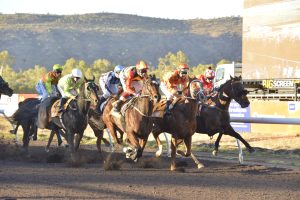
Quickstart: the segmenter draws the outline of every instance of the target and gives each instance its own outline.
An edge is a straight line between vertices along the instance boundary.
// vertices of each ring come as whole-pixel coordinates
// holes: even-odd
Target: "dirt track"
[[[47,154],[44,150],[44,143],[38,143],[30,148],[31,157],[23,158],[19,153],[19,148],[12,145],[8,146],[0,143],[0,181],[0,198],[19,199],[113,199],[239,199],[300,199],[300,171],[265,167],[261,166],[245,166],[229,163],[223,163],[208,161],[203,161],[205,168],[198,170],[190,159],[178,158],[179,164],[184,165],[185,170],[174,172],[169,172],[169,158],[156,159],[149,153],[137,164],[126,161],[121,154],[116,153],[112,157],[112,162],[103,163],[103,159],[107,158],[109,154],[105,153],[103,158],[97,153],[94,147],[89,146],[81,147],[78,161],[74,163],[67,161],[63,148],[56,150],[52,149],[52,152]],[[106,165],[114,162],[114,170],[103,170],[113,165]]]

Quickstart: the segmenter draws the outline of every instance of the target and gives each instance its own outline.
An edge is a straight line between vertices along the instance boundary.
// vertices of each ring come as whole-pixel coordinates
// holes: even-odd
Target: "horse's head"
[[[159,85],[158,80],[157,80],[155,75],[149,75],[149,77],[144,81],[142,91],[142,95],[149,95],[150,97],[154,102],[155,103],[159,102],[161,98],[161,96],[159,92]]]
[[[13,92],[13,91],[9,86],[7,82],[3,80],[2,76],[0,76],[0,95],[2,94],[10,96],[12,96]]]
[[[96,85],[94,81],[95,81],[95,77],[93,75],[93,79],[89,80],[84,77],[85,81],[84,84],[85,98],[89,99],[90,100],[91,100],[93,105],[96,106],[99,100],[99,89],[98,85]]]
[[[231,94],[230,94],[234,100],[238,103],[239,103],[242,108],[248,107],[250,103],[247,96],[248,92],[244,87],[244,86],[241,80],[241,76],[239,77],[231,77]]]

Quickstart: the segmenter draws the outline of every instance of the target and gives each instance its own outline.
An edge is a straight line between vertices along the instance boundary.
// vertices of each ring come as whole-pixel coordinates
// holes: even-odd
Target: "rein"
[[[139,99],[137,98],[143,98],[150,97],[150,95],[142,95],[138,97],[132,102],[133,103],[129,106],[128,107],[125,111],[129,109],[131,107],[137,111],[138,113],[144,117],[147,117],[152,118],[152,116],[151,115],[147,115],[145,114],[139,109],[135,106],[134,107],[134,103]],[[150,101],[152,101],[151,98]]]

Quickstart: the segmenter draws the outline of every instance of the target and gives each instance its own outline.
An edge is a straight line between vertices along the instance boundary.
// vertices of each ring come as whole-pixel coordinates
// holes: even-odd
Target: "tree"
[[[217,65],[224,64],[228,64],[233,63],[231,61],[224,59],[220,60],[217,64]]]
[[[175,54],[174,54],[170,52],[163,58],[159,58],[159,62],[158,66],[156,70],[154,70],[154,74],[157,76],[162,78],[162,75],[169,71],[171,71],[177,68],[177,66],[181,63],[187,63],[187,65],[189,60],[185,53],[181,51],[179,51]]]

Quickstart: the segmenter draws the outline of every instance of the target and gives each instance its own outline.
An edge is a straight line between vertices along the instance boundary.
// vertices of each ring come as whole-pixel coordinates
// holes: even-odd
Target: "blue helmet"
[[[115,65],[114,72],[116,77],[119,78],[119,75],[120,73],[125,67],[121,65],[117,65],[116,67]]]

